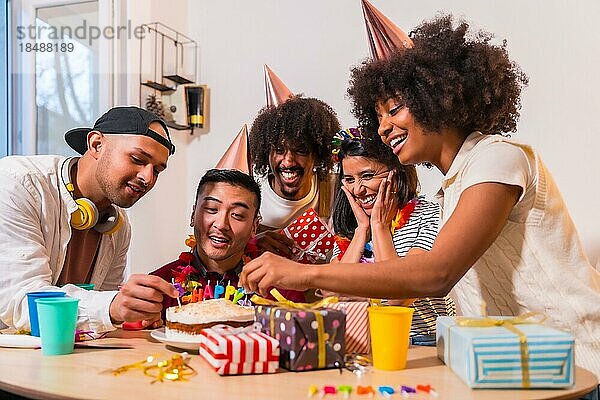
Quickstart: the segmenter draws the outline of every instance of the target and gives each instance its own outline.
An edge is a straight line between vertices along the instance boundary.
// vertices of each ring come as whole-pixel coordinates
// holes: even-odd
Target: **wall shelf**
[[[147,82],[142,82],[141,85],[148,87],[161,92],[172,91],[176,90],[176,87],[173,87],[165,85],[164,84],[153,81],[145,81]]]
[[[155,22],[141,25],[144,30],[144,35],[140,38],[139,57],[140,55],[139,76],[140,91],[139,98],[139,104],[165,119],[171,128],[182,130],[190,129],[188,121],[181,117],[182,113],[187,116],[186,110],[179,109],[185,105],[164,104],[164,100],[170,101],[170,96],[178,91],[179,85],[185,85],[194,84],[197,79],[198,47],[197,42],[185,35],[159,22]]]

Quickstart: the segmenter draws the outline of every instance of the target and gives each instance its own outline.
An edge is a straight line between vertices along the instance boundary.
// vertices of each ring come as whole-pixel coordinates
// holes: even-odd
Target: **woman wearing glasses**
[[[351,138],[342,141],[338,154],[339,168],[336,196],[332,215],[334,228],[336,235],[336,244],[333,252],[332,263],[350,263],[382,261],[424,252],[430,250],[438,231],[439,209],[438,205],[417,197],[418,177],[414,166],[402,166],[389,147],[385,146],[379,138]],[[411,331],[412,344],[435,345],[435,326],[437,315],[455,315],[455,305],[449,297],[416,299],[411,306],[415,309]]]

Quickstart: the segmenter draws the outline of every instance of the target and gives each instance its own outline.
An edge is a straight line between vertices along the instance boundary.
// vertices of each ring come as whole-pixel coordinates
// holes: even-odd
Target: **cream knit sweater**
[[[486,302],[489,315],[514,316],[531,311],[544,313],[548,317],[547,324],[575,335],[576,363],[600,376],[600,273],[591,266],[584,252],[575,227],[560,193],[551,175],[537,154],[529,146],[515,143],[498,135],[488,136],[475,132],[466,139],[444,179],[438,196],[443,209],[442,224],[448,220],[457,204],[461,193],[474,184],[485,182],[498,182],[523,187],[523,193],[510,215],[508,222],[496,240],[453,289],[458,308],[463,315],[479,316],[482,302]]]

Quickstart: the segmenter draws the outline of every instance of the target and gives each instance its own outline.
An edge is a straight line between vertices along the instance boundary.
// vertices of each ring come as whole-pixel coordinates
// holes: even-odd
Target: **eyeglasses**
[[[342,184],[347,187],[353,187],[356,185],[362,185],[369,182],[374,179],[380,179],[384,178],[389,174],[389,170],[385,170],[378,173],[370,172],[365,172],[357,179],[353,176],[348,175],[341,178]]]

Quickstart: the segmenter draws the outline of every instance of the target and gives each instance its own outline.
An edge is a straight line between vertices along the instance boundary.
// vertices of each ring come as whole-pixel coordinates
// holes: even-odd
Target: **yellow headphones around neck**
[[[118,230],[123,224],[123,218],[118,208],[112,205],[104,212],[100,214],[95,204],[90,200],[86,198],[80,198],[76,199],[74,193],[74,186],[71,181],[70,176],[71,169],[78,161],[79,157],[73,157],[65,160],[62,166],[62,178],[66,188],[77,204],[77,209],[71,215],[70,223],[73,229],[82,230],[93,229],[100,233],[108,235],[112,234]]]

